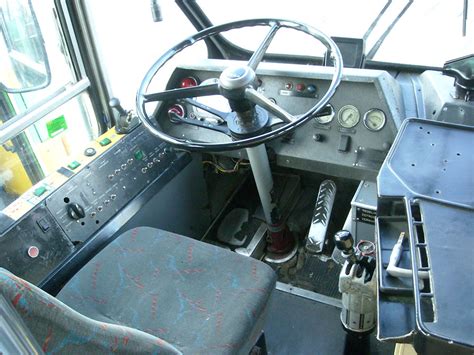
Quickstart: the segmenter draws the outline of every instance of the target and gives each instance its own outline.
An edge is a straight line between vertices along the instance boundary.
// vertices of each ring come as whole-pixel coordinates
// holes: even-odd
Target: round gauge
[[[371,131],[380,131],[384,126],[386,122],[386,117],[383,111],[379,109],[371,109],[365,113],[363,120],[363,122],[366,128]]]
[[[327,115],[321,116],[315,118],[316,122],[320,123],[321,124],[326,124],[330,123],[333,119],[335,115],[334,109],[333,109],[332,105],[328,104],[327,106],[331,107],[330,108],[331,113]]]
[[[357,125],[360,119],[360,114],[358,110],[355,106],[351,105],[346,105],[341,108],[338,113],[338,121],[341,126],[345,128],[351,128]]]

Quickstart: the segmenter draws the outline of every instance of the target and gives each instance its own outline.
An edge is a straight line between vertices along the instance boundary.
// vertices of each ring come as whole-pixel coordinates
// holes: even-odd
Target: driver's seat
[[[190,353],[194,354],[225,353],[248,353],[262,332],[265,312],[276,280],[275,274],[271,268],[262,262],[233,253],[224,249],[165,231],[142,226],[122,234],[97,255],[70,280],[61,291],[56,299],[5,270],[0,269],[0,293],[10,300],[45,352],[84,353],[111,351],[122,353]]]

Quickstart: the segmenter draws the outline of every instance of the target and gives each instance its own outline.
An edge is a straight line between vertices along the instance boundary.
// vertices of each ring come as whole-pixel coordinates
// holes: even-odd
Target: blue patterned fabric
[[[258,338],[263,327],[263,316],[276,280],[276,275],[268,265],[254,259],[245,257],[229,251],[185,237],[161,230],[145,227],[141,227],[126,232],[109,245],[85,266],[59,293],[58,298],[78,312],[98,321],[129,326],[158,337],[186,354],[235,353],[247,353]]]
[[[108,353],[129,354],[181,354],[178,350],[161,339],[136,329],[120,325],[96,321],[80,314],[40,289],[24,280],[17,277],[4,269],[0,268],[0,294],[12,304],[45,353],[50,354],[104,354]]]

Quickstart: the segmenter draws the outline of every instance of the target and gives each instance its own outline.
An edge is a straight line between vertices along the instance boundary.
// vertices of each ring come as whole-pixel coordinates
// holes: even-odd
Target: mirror
[[[5,91],[13,93],[18,93],[36,90],[46,87],[50,83],[51,77],[50,69],[43,38],[32,4],[31,0],[0,0],[0,24],[2,32],[0,39],[0,91]]]

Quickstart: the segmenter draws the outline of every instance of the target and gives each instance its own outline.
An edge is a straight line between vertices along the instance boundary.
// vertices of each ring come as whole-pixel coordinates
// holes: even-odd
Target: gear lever
[[[375,264],[375,259],[357,254],[354,245],[354,239],[349,231],[343,230],[335,233],[335,242],[336,246],[341,252],[342,256],[346,259],[339,276],[339,290],[342,294],[342,301],[343,307],[341,311],[341,321],[346,331],[351,334],[363,335],[368,334],[374,329],[376,322],[376,281],[374,276]]]
[[[111,108],[116,110],[119,115],[116,121],[115,128],[117,133],[121,134],[125,134],[130,132],[139,125],[139,121],[137,117],[132,110],[127,111],[122,107],[119,99],[114,97],[109,100],[109,105]]]

